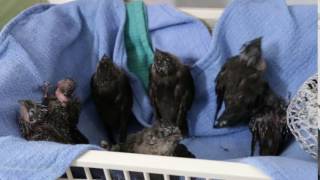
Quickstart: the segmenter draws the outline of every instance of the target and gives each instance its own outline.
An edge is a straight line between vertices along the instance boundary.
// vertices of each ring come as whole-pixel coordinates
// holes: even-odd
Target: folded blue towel
[[[261,170],[269,175],[274,180],[313,180],[317,179],[317,174],[318,168],[315,162],[311,162],[302,160],[295,159],[283,157],[275,157],[262,156],[258,157],[255,157],[245,158],[238,161],[239,162],[245,163],[257,167]]]
[[[243,43],[258,36],[263,36],[263,47],[264,55],[267,60],[268,68],[266,77],[275,91],[284,97],[295,93],[301,83],[310,75],[316,72],[316,7],[305,6],[293,7],[288,8],[283,0],[234,0],[228,8],[215,28],[212,38],[206,28],[197,20],[181,13],[168,6],[149,6],[147,9],[152,46],[175,54],[181,58],[183,62],[192,66],[192,73],[196,83],[196,98],[188,118],[190,127],[190,131],[193,136],[211,136],[210,142],[214,142],[201,157],[206,158],[206,153],[220,154],[214,152],[220,148],[221,154],[230,149],[231,153],[225,153],[224,158],[233,158],[244,156],[248,152],[250,137],[247,127],[236,128],[216,129],[212,128],[215,106],[214,79],[227,57],[237,54]],[[5,27],[0,34],[0,136],[19,136],[16,120],[18,108],[17,100],[29,98],[41,100],[41,93],[38,87],[46,80],[53,82],[67,76],[72,77],[78,82],[77,92],[84,105],[80,120],[79,128],[89,138],[91,143],[97,144],[107,136],[98,118],[92,102],[89,96],[89,86],[90,78],[100,57],[105,53],[113,58],[115,63],[125,69],[128,73],[135,97],[133,110],[139,122],[146,127],[152,123],[152,109],[142,84],[128,69],[123,35],[125,19],[125,9],[122,1],[112,0],[93,0],[89,1],[81,0],[63,5],[44,5],[36,6],[20,14]],[[74,158],[87,149],[97,147],[89,146],[70,146],[44,142],[27,142],[11,137],[0,137],[1,152],[0,157],[0,179],[8,179],[7,173],[13,176],[9,179],[42,179],[47,176],[51,179],[58,177]],[[190,148],[194,151],[203,152],[201,146],[192,146],[190,141]],[[34,173],[27,174],[31,169],[39,169]],[[295,171],[284,171],[289,173],[294,177]],[[269,168],[257,165],[267,172]],[[276,168],[281,172],[284,167]],[[317,164],[310,162],[313,168]],[[230,137],[223,145],[224,139]],[[39,170],[40,165],[45,170]],[[237,152],[236,144],[239,148]]]
[[[63,174],[70,165],[73,160],[81,154],[90,149],[100,149],[91,145],[64,145],[56,143],[50,142],[27,142],[23,139],[11,136],[6,137],[0,137],[0,160],[1,158],[0,166],[0,180],[24,180],[31,179],[33,180],[56,179]]]

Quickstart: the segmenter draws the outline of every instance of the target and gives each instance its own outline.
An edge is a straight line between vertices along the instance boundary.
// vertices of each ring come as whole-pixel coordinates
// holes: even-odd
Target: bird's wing
[[[222,105],[223,99],[224,98],[225,86],[224,77],[226,73],[225,71],[226,69],[225,65],[224,65],[221,70],[218,74],[215,80],[216,85],[215,89],[216,95],[216,106],[217,104],[215,115],[215,120],[216,120]]]
[[[38,133],[34,133],[30,138],[30,140],[41,141],[49,141],[61,143],[70,144],[71,142],[70,137],[68,137],[68,135],[61,130],[58,130],[51,125],[46,123],[34,128],[36,129],[33,131]]]
[[[96,96],[96,90],[97,88],[94,77],[95,77],[95,74],[93,74],[91,78],[90,84],[91,90],[91,94],[93,99],[95,100]]]
[[[81,104],[79,99],[75,98],[73,99],[72,99],[67,103],[66,110],[68,113],[68,119],[71,125],[76,126],[78,123],[80,115],[81,108]]]
[[[155,107],[155,103],[154,90],[155,86],[154,88],[153,76],[152,71],[152,66],[150,66],[149,69],[149,86],[148,91],[150,100],[153,106]]]
[[[193,79],[191,74],[187,66],[185,66],[182,70],[181,77],[179,77],[180,82],[177,85],[175,89],[175,99],[177,102],[177,123],[181,130],[183,135],[187,135],[188,133],[187,110],[188,111],[191,107],[193,102],[195,91],[195,89]]]
[[[186,108],[189,109],[191,108],[194,98],[195,94],[195,87],[193,78],[189,69],[189,67],[185,66],[185,74],[184,78],[185,77],[184,81],[186,86],[185,88],[186,88],[188,92],[186,96],[187,97],[186,100]]]
[[[115,103],[119,105],[123,111],[127,111],[131,110],[132,102],[133,102],[132,93],[132,89],[128,78],[124,72],[120,75],[122,76],[116,81],[119,81],[118,91],[117,96],[115,100]]]
[[[156,121],[161,120],[158,118],[161,118],[157,104],[157,100],[156,96],[157,86],[155,83],[155,81],[156,81],[154,76],[153,75],[152,70],[152,66],[150,66],[149,69],[149,90],[148,88],[149,98],[152,106],[153,106],[156,119],[155,119]]]

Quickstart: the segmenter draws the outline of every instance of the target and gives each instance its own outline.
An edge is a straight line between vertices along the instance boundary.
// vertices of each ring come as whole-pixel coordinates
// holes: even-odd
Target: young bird
[[[221,127],[231,127],[243,122],[248,123],[253,114],[256,107],[262,103],[261,100],[263,99],[265,90],[267,88],[267,84],[262,77],[266,67],[265,61],[262,59],[261,50],[261,38],[259,38],[249,42],[242,47],[240,55],[232,57],[224,64],[215,81],[216,82],[217,106],[214,127],[218,128]],[[219,118],[217,119],[223,100],[225,104],[225,110]]]
[[[61,136],[57,135],[53,129],[46,121],[47,111],[47,107],[43,106],[43,105],[30,100],[21,100],[19,101],[20,105],[20,116],[18,120],[19,125],[21,133],[24,138],[28,140],[49,140],[61,142],[63,139]],[[48,135],[53,133],[53,136]],[[42,129],[48,129],[44,131]]]
[[[248,123],[253,136],[252,138],[251,153],[253,156],[256,142],[259,142],[260,150],[260,155],[278,155],[288,143],[292,137],[286,123],[286,105],[283,100],[274,93],[266,81],[262,78],[266,68],[266,64],[262,56],[261,43],[261,38],[257,38],[245,44],[241,50],[240,55],[231,57],[227,63],[223,66],[216,79],[217,108],[216,110],[214,128],[232,127],[242,123],[246,124]],[[225,110],[219,118],[217,119],[223,100],[225,104]]]
[[[157,123],[150,128],[146,128],[136,133],[129,135],[126,142],[124,143],[112,146],[111,149],[113,151],[127,152],[134,153],[147,154],[158,155],[169,156],[184,157],[195,158],[195,156],[190,152],[188,150],[183,144],[179,144],[180,140],[183,138],[181,132],[177,126],[171,126],[161,125]],[[104,147],[108,148],[108,145],[104,145]]]
[[[150,71],[150,77],[149,94],[152,104],[154,108],[155,120],[160,122],[162,124],[174,125],[179,127],[184,137],[188,135],[188,131],[187,112],[191,108],[194,97],[195,89],[193,79],[188,66],[182,64],[179,59],[175,56],[169,53],[161,51],[156,49],[154,57],[154,62],[151,66]]]
[[[27,140],[40,141],[51,141],[60,143],[71,144],[75,144],[75,142],[73,141],[68,122],[60,124],[53,120],[58,120],[60,119],[55,119],[51,117],[48,113],[47,108],[41,104],[34,102],[30,100],[23,100],[19,101],[20,105],[20,111],[19,124],[22,136]]]
[[[75,89],[75,82],[71,79],[66,79],[59,81],[55,91],[55,95],[49,95],[48,92],[49,87],[49,83],[47,83],[43,86],[44,94],[43,100],[42,104],[38,103],[28,100],[19,101],[21,106],[20,113],[19,123],[21,128],[22,135],[28,140],[42,140],[53,141],[68,144],[88,144],[88,139],[78,130],[77,125],[80,113],[80,104],[79,100],[73,97],[73,93]],[[71,89],[65,87],[73,87]],[[64,92],[61,94],[59,93]]]
[[[97,67],[96,73],[92,76],[91,83],[91,93],[96,106],[98,112],[101,118],[105,124],[108,134],[109,141],[113,144],[116,144],[116,139],[113,133],[119,131],[119,142],[123,142],[126,140],[128,123],[134,118],[132,111],[133,99],[131,87],[128,79],[124,71],[117,67],[113,64],[112,60],[105,56],[103,56]]]

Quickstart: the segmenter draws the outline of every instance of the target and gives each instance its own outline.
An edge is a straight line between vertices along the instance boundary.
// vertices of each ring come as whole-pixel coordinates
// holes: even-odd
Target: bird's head
[[[43,119],[45,116],[47,112],[47,108],[46,107],[42,105],[37,103],[30,100],[22,100],[18,101],[20,105],[20,120],[25,123],[33,124],[37,122],[43,121]]]
[[[120,76],[121,72],[121,70],[117,67],[116,67],[111,58],[109,58],[105,54],[99,62],[97,66],[96,75],[96,80],[103,84],[104,83],[111,81],[118,78]]]
[[[256,112],[264,102],[265,94],[269,87],[267,83],[260,77],[255,76],[256,74],[252,76],[239,81],[232,82],[233,85],[235,85],[235,88],[230,88],[226,91],[224,96],[225,110],[218,119],[215,120],[214,125],[215,128],[231,127],[236,126],[242,123],[248,123],[250,119]]]
[[[60,102],[64,104],[64,103],[69,102],[69,101],[73,96],[74,92],[76,88],[76,83],[73,79],[69,78],[67,78],[60,80],[57,84],[57,88],[55,92],[55,95]]]
[[[266,68],[266,64],[262,56],[262,50],[261,46],[262,42],[262,37],[260,37],[253,40],[246,42],[242,47],[240,51],[240,59],[241,61],[245,61],[248,67],[253,67],[258,70],[262,72],[264,72]]]
[[[57,86],[57,90],[63,94],[65,96],[69,98],[72,97],[74,92],[76,88],[76,83],[73,79],[69,78],[65,78],[65,79],[58,81]]]
[[[166,147],[167,148],[171,147],[173,144],[177,144],[179,142],[183,139],[183,137],[179,128],[179,127],[171,125],[166,125],[157,128],[155,133],[158,140],[158,143],[162,145],[164,147],[160,147],[162,148]]]
[[[167,52],[162,51],[158,49],[156,49],[154,56],[154,62],[153,67],[158,74],[163,75],[169,75],[174,74],[176,70],[179,63],[179,61],[177,57]]]

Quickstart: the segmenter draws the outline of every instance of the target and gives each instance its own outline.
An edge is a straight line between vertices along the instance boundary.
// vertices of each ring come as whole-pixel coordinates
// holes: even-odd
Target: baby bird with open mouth
[[[20,105],[20,116],[18,121],[20,126],[21,132],[23,137],[28,140],[43,141],[51,141],[68,144],[88,144],[88,139],[78,130],[77,125],[80,113],[80,103],[78,99],[73,97],[73,95],[75,88],[75,82],[71,79],[67,78],[58,82],[57,87],[55,91],[55,95],[49,95],[49,83],[45,83],[43,87],[44,94],[42,103],[38,103],[30,100],[23,100],[19,101]]]

